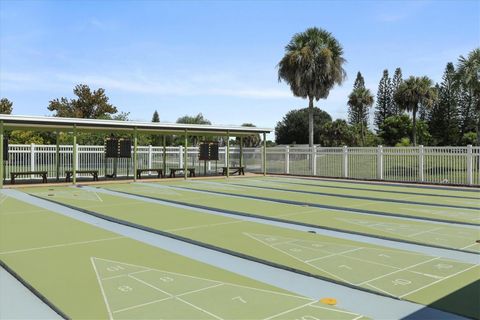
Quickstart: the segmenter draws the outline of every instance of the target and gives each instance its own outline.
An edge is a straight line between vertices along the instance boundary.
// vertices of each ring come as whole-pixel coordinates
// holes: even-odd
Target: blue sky
[[[334,89],[327,100],[321,100],[316,104],[336,118],[347,118],[346,101],[357,72],[361,71],[369,88],[375,92],[383,69],[388,68],[392,74],[397,65],[401,67],[404,75],[426,75],[439,82],[446,63],[466,54],[480,44],[480,1],[306,1],[219,1],[215,2],[111,1],[0,1],[0,96],[14,101],[14,114],[48,115],[48,100],[59,97],[73,97],[72,89],[75,84],[85,83],[94,88],[102,87],[119,110],[129,112],[134,120],[150,120],[154,109],[158,110],[162,121],[172,122],[182,115],[202,113],[215,124],[239,124],[250,121],[258,126],[274,127],[288,110],[307,106],[307,101],[293,97],[285,83],[278,83],[276,65],[283,55],[285,46],[293,34],[312,26],[324,28],[333,33],[344,47],[348,79],[342,86]]]

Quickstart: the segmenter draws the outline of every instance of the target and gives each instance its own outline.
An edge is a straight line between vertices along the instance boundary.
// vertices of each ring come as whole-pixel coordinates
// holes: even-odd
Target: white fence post
[[[468,185],[472,185],[473,183],[473,158],[472,145],[467,145],[467,152],[466,163],[467,179],[467,183]]]
[[[377,149],[377,179],[379,180],[383,180],[383,146],[381,145],[379,145]]]
[[[342,157],[343,175],[344,178],[348,178],[348,147],[346,146],[344,146],[343,149]]]
[[[289,164],[290,160],[289,162],[290,157],[289,152],[290,154],[290,150],[289,146],[286,146],[285,149],[285,173],[288,174],[290,173],[289,167],[291,166]]]
[[[153,152],[153,148],[152,145],[149,145],[148,148],[148,169],[153,168],[152,165]],[[151,174],[151,172],[148,172],[149,177]]]
[[[76,152],[75,155],[76,153],[75,164],[76,170],[77,170],[81,169],[79,167],[79,150],[78,145],[79,147],[78,143],[74,145],[75,150],[76,148]]]
[[[315,144],[312,148],[311,153],[312,168],[312,172],[313,176],[315,176],[317,171],[316,168],[317,157],[316,152],[316,148]]]
[[[227,167],[228,167],[228,163],[227,160],[228,162],[227,155],[227,148],[226,146],[222,148],[224,148],[224,156],[225,154],[224,159],[224,166]]]
[[[419,176],[420,182],[424,182],[424,147],[423,145],[419,145]]]
[[[35,171],[35,161],[36,155],[35,148],[35,144],[32,143],[30,147],[30,171]]]
[[[30,171],[35,171],[35,162],[36,154],[35,145],[33,142],[30,146]],[[32,180],[34,177],[34,175],[31,175]]]
[[[183,168],[183,154],[184,154],[183,150],[183,146],[179,146],[179,168]]]

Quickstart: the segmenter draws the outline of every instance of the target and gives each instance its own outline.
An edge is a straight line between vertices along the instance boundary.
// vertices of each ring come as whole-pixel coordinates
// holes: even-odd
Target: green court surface
[[[0,210],[0,259],[58,308],[69,317],[75,319],[145,319],[149,318],[176,319],[297,319],[303,316],[313,319],[363,319],[361,315],[339,309],[239,275],[195,261],[75,220],[2,195]]]
[[[217,192],[254,197],[262,197],[268,199],[294,201],[297,203],[329,206],[333,206],[342,209],[371,211],[380,214],[386,214],[401,215],[418,218],[423,218],[480,225],[480,210],[443,207],[412,204],[408,204],[380,201],[344,198],[336,196],[327,196],[288,191],[276,190],[260,188],[254,188],[246,186],[241,186],[243,179],[232,179],[229,182],[224,179],[219,180],[197,181],[172,181],[168,182],[169,185]],[[433,197],[432,203],[436,203]],[[353,192],[348,192],[349,196]]]
[[[170,189],[163,183],[158,183],[154,185],[150,183],[138,183],[136,184],[120,184],[108,185],[103,187],[111,190],[125,192],[170,201],[174,201],[189,205],[198,205],[214,209],[226,210],[302,223],[352,232],[356,232],[389,238],[457,249],[472,252],[480,252],[480,244],[475,241],[480,238],[480,230],[469,226],[438,224],[427,221],[401,220],[393,217],[361,214],[351,212],[300,206],[289,204],[262,201],[254,199],[221,196],[180,189]]]
[[[453,292],[479,290],[478,285],[467,287],[478,279],[480,266],[461,262],[446,258],[432,256],[363,243],[240,220],[229,217],[197,212],[192,210],[163,205],[71,187],[59,187],[55,188],[31,188],[25,189],[28,193],[67,205],[91,211],[144,226],[167,232],[238,253],[309,273],[351,286],[370,290],[427,305],[439,300]],[[435,307],[451,312],[469,316],[477,316],[478,308],[473,300],[467,302],[467,308],[455,299],[451,299]],[[167,193],[173,196],[177,191],[168,189]],[[120,188],[128,184],[122,184],[115,187]]]
[[[301,181],[286,179],[281,178],[277,179],[268,178],[264,179],[232,179],[228,183],[264,187],[282,190],[283,189],[309,192],[328,195],[347,196],[352,197],[377,199],[377,201],[398,201],[432,205],[436,206],[463,207],[480,207],[480,202],[479,195],[472,192],[466,195],[444,194],[440,196],[429,193],[423,193],[422,190],[398,191],[389,191],[388,186],[384,187],[381,191],[377,189],[360,189],[358,185],[355,185],[356,188],[346,189],[346,185],[342,187],[329,185],[305,183]]]

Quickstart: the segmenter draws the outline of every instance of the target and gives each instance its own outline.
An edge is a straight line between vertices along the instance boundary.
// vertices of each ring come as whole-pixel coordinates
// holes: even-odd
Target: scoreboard
[[[8,155],[9,143],[7,137],[4,137],[3,140],[3,159],[4,161],[8,161]]]
[[[125,139],[109,138],[105,140],[105,156],[108,158],[131,158],[132,144],[131,140],[129,139]]]
[[[200,147],[199,160],[209,161],[211,160],[215,161],[219,160],[219,147],[218,142],[204,142],[200,144]]]

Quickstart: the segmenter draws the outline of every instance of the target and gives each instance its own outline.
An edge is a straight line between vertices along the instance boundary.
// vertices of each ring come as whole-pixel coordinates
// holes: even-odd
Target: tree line
[[[388,70],[384,70],[380,80],[376,100],[365,84],[362,74],[358,71],[352,90],[346,101],[348,108],[348,122],[341,120],[332,121],[330,116],[314,106],[314,102],[328,98],[329,92],[337,85],[341,85],[347,76],[343,66],[345,60],[342,46],[332,34],[325,30],[313,27],[294,35],[285,48],[285,54],[278,64],[278,79],[287,83],[294,95],[308,100],[308,108],[290,111],[276,126],[276,142],[280,144],[319,144],[325,146],[339,146],[345,144],[352,146],[369,146],[381,144],[389,146],[428,145],[460,145],[473,144],[480,145],[480,48],[473,49],[466,57],[460,56],[456,65],[450,62],[446,66],[441,83],[434,84],[428,76],[413,76],[403,79],[401,68],[397,68],[391,79]],[[370,125],[370,110],[375,103],[375,108],[372,131]]]
[[[74,87],[73,92],[76,98],[70,99],[63,97],[54,99],[50,101],[47,109],[52,112],[54,117],[98,119],[129,121],[129,112],[120,112],[117,107],[111,104],[103,88],[92,90],[87,84],[80,84]],[[19,130],[8,130],[7,135],[11,144],[55,144],[57,137],[56,133],[51,131]],[[105,138],[115,132],[88,132],[90,133],[79,132],[77,135],[77,143],[84,145],[103,145]],[[138,135],[138,141],[139,145],[148,145],[159,146],[163,145],[163,135],[142,133]],[[182,116],[177,119],[175,123],[192,124],[212,124],[209,120],[204,117],[202,113],[193,116],[187,115]],[[226,145],[226,137],[205,137],[189,136],[188,141],[188,146],[197,146],[202,140],[217,141],[222,145]],[[179,146],[185,143],[184,136],[166,135],[165,138],[167,146]],[[11,114],[13,111],[13,102],[3,97],[0,101],[0,114]],[[243,142],[245,147],[255,147],[260,145],[261,140],[258,134],[244,137]],[[59,132],[59,142],[62,144],[69,144],[73,143],[73,138],[71,134]],[[160,115],[156,109],[152,116],[151,123],[160,122]],[[132,134],[123,132],[118,134],[125,138],[133,138]],[[229,140],[232,145],[238,145],[241,141],[238,138]],[[250,123],[245,123],[241,126],[250,127],[255,127],[255,125]]]

